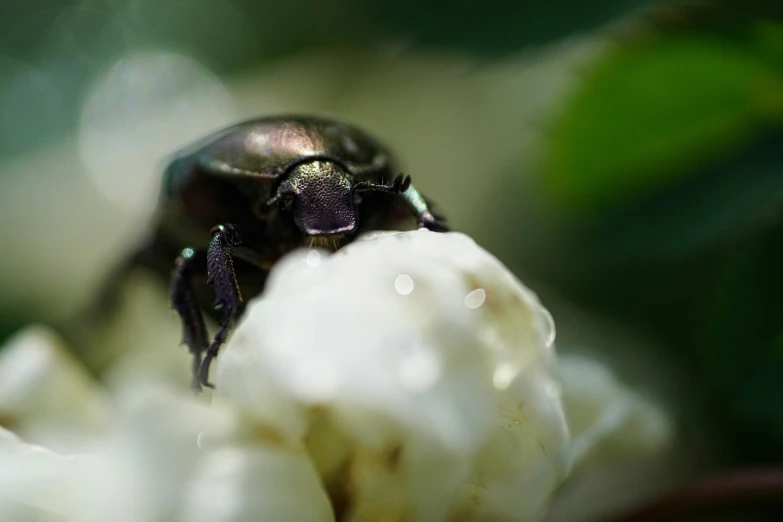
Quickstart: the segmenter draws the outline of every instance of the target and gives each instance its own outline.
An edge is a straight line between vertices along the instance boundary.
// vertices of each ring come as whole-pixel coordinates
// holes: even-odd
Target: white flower
[[[608,369],[597,362],[581,355],[571,355],[560,358],[560,371],[565,384],[564,401],[570,428],[574,436],[572,447],[573,460],[581,466],[585,466],[592,460],[602,461],[610,460],[616,456],[654,453],[667,445],[672,438],[673,427],[670,419],[659,407],[628,389]]]
[[[0,517],[1,521],[138,522],[396,520],[538,520],[575,458],[564,417],[551,318],[532,292],[520,284],[499,262],[463,234],[417,231],[366,237],[333,254],[307,249],[289,255],[273,270],[264,295],[250,303],[247,314],[218,359],[215,374],[217,388],[212,405],[151,382],[148,376],[119,379],[120,388],[110,395],[59,348],[54,336],[36,327],[19,334],[0,355],[0,419],[31,440],[55,440],[62,431],[83,433],[83,443],[59,454],[21,440],[0,429]],[[654,426],[644,419],[656,411],[634,401],[634,422],[605,423],[600,414],[632,396],[607,373],[589,362],[566,369],[565,399],[582,441],[587,433],[601,433],[583,445],[591,451],[629,427]]]
[[[311,464],[303,452],[292,452],[250,439],[243,443],[234,418],[228,411],[211,408],[163,389],[144,390],[136,387],[133,397],[120,398],[115,406],[117,423],[113,432],[87,454],[64,456],[19,440],[9,432],[0,429],[0,520],[7,522],[27,521],[66,522],[170,522],[271,520],[296,520],[328,521],[333,519],[330,505]],[[204,439],[222,441],[214,446],[204,444]]]
[[[85,437],[106,428],[109,411],[108,398],[100,387],[90,379],[86,370],[58,339],[54,333],[43,327],[32,327],[24,330],[10,339],[0,353],[0,420],[4,420],[22,433],[28,440],[54,448],[71,450]]]
[[[562,410],[548,316],[533,293],[520,284],[500,262],[461,233],[414,232],[381,234],[351,244],[332,255],[314,250],[290,254],[272,273],[264,296],[250,305],[246,316],[220,357],[216,373],[217,399],[238,404],[259,430],[293,448],[305,442],[331,495],[340,499],[351,520],[401,519],[435,521],[448,518],[529,520],[535,518],[568,469],[568,434]]]

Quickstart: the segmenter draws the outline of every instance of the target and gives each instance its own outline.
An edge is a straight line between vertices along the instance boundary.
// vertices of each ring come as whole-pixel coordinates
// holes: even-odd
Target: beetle
[[[126,261],[121,272],[135,266],[145,266],[170,279],[170,300],[182,323],[183,341],[193,357],[191,386],[195,391],[214,386],[208,382],[209,366],[243,312],[246,300],[261,293],[269,270],[286,253],[299,247],[314,246],[335,250],[366,230],[424,228],[434,231],[447,231],[444,219],[433,212],[430,203],[410,182],[410,178],[399,175],[393,155],[371,135],[351,125],[315,116],[286,115],[249,120],[218,131],[174,155],[165,170],[152,237]],[[219,324],[218,332],[209,340],[202,310],[213,313]]]

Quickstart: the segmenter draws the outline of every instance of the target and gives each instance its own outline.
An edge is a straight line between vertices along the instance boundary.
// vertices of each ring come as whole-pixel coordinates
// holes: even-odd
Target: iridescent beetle
[[[284,253],[306,245],[336,249],[366,230],[412,228],[414,216],[419,227],[437,231],[447,230],[442,219],[434,214],[428,201],[396,170],[392,155],[372,137],[353,126],[312,116],[282,116],[246,121],[213,134],[176,155],[165,171],[155,233],[149,242],[126,261],[121,271],[140,265],[153,269],[158,275],[171,278],[171,301],[183,323],[183,339],[193,356],[193,389],[208,385],[209,366],[243,311],[245,300],[261,293],[269,269]],[[212,303],[220,328],[210,343],[201,309],[210,310]]]

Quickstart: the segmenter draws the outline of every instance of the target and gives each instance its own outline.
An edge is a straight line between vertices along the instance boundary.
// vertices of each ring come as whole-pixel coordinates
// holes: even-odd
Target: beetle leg
[[[409,185],[406,190],[402,192],[402,196],[409,207],[415,214],[419,223],[419,228],[426,228],[430,230],[442,232],[449,230],[443,218],[432,211],[431,206],[424,197],[413,185]]]
[[[192,389],[197,393],[202,389],[197,375],[201,364],[202,353],[207,349],[207,332],[203,316],[197,302],[192,280],[194,274],[204,262],[203,255],[197,256],[193,249],[185,248],[177,259],[172,278],[170,294],[171,303],[181,319],[183,330],[183,338],[182,342],[186,344],[193,357],[193,378],[191,382]]]
[[[359,193],[369,191],[377,191],[397,194],[401,194],[409,208],[415,213],[419,223],[419,228],[425,228],[435,231],[447,231],[448,229],[443,218],[432,211],[431,206],[424,197],[411,183],[410,176],[397,175],[391,184],[377,184],[365,181],[358,183],[354,186],[353,191]]]
[[[207,283],[213,285],[216,295],[215,307],[224,310],[224,316],[220,323],[220,327],[208,349],[199,369],[198,377],[201,384],[208,387],[214,387],[208,380],[209,369],[212,361],[218,354],[220,348],[227,338],[230,330],[243,310],[244,304],[237,280],[230,251],[234,247],[239,247],[241,243],[238,231],[232,225],[219,225],[212,230],[212,239],[207,250]]]
[[[357,193],[372,191],[376,191],[396,194],[405,192],[410,187],[410,176],[397,175],[391,184],[378,184],[365,181],[358,183],[353,187],[353,191]]]

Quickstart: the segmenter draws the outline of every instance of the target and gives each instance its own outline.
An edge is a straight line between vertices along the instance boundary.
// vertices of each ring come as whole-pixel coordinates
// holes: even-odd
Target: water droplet
[[[321,261],[321,257],[320,253],[316,250],[310,250],[307,256],[306,261],[308,265],[312,268],[316,268],[320,265]]]
[[[475,309],[481,306],[484,302],[486,298],[486,293],[484,289],[480,288],[474,290],[467,294],[464,300],[465,306],[472,309]]]
[[[414,287],[414,281],[409,275],[405,274],[400,274],[395,280],[394,284],[396,291],[402,295],[409,295],[413,291]]]
[[[547,309],[542,307],[541,312],[543,316],[546,323],[547,329],[545,334],[546,336],[546,344],[547,348],[551,347],[554,343],[556,336],[556,328],[553,316],[551,314]]]

